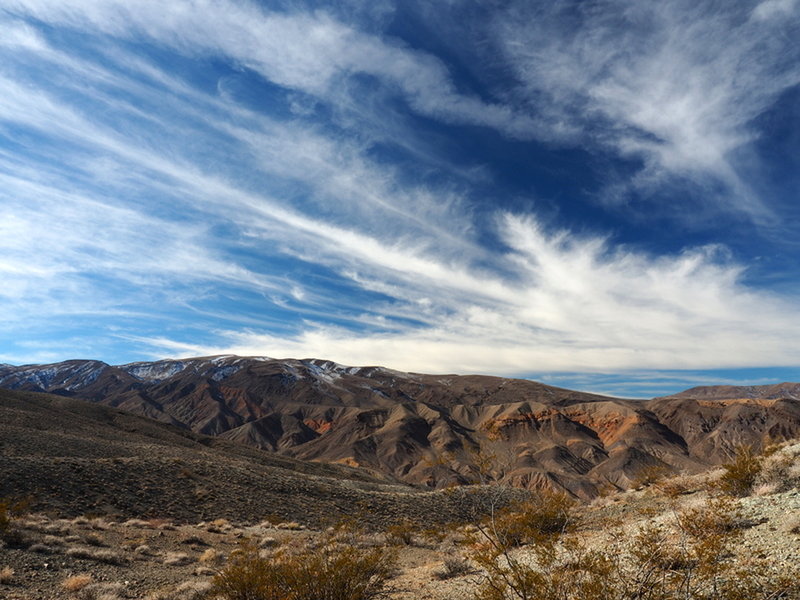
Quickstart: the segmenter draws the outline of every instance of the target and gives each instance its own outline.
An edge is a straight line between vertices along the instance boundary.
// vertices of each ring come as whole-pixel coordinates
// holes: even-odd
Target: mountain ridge
[[[207,435],[214,435],[301,460],[354,465],[410,483],[438,487],[482,481],[500,481],[521,487],[562,489],[582,498],[592,498],[607,489],[627,489],[647,471],[698,471],[728,459],[738,443],[761,445],[773,439],[800,435],[800,400],[794,397],[776,398],[769,403],[760,398],[740,398],[738,403],[723,402],[704,387],[700,400],[685,393],[645,401],[624,399],[564,389],[526,380],[476,375],[405,373],[375,366],[351,367],[320,359],[278,359],[222,355],[218,356],[109,365],[100,361],[75,360],[47,365],[0,366],[0,387],[60,394],[115,407]]]

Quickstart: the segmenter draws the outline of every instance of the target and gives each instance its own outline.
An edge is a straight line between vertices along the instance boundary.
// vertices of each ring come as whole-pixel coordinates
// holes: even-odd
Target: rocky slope
[[[182,522],[226,518],[250,522],[262,520],[295,521],[319,527],[359,514],[361,521],[381,525],[406,517],[429,521],[464,517],[451,495],[402,485],[385,476],[377,478],[364,471],[345,466],[303,462],[217,438],[207,437],[111,408],[57,396],[0,390],[0,498],[31,498],[32,508],[71,517],[90,514],[121,518],[171,518]]]
[[[660,421],[682,437],[695,455],[703,457],[711,463],[721,463],[730,457],[732,447],[739,445],[762,445],[769,442],[796,438],[800,433],[800,384],[784,383],[770,386],[710,386],[693,388],[672,396],[653,399],[648,403],[648,407]]]
[[[111,366],[98,361],[69,361],[52,365],[0,366],[0,387],[52,393],[89,400],[205,434],[222,437],[298,459],[358,466],[411,483],[437,487],[493,479],[528,488],[557,487],[587,499],[605,488],[626,488],[649,470],[697,470],[727,458],[735,445],[800,434],[800,400],[790,394],[764,400],[757,391],[734,402],[719,398],[671,397],[645,402],[606,397],[556,388],[532,381],[480,376],[430,375],[397,372],[378,367],[347,367],[323,360],[283,360],[224,356]]]

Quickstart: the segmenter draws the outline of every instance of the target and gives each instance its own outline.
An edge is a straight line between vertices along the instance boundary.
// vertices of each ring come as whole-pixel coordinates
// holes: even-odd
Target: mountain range
[[[222,438],[299,460],[358,467],[383,480],[439,488],[458,484],[498,481],[529,489],[558,488],[582,498],[591,498],[607,490],[629,488],[650,472],[698,471],[728,460],[739,444],[760,446],[774,440],[800,436],[800,383],[750,387],[717,386],[694,388],[672,396],[643,400],[622,399],[558,388],[528,380],[472,375],[430,375],[400,372],[380,367],[349,367],[319,359],[293,360],[229,356],[110,365],[94,360],[74,360],[48,365],[0,366],[0,388],[51,393],[116,408],[197,433]]]

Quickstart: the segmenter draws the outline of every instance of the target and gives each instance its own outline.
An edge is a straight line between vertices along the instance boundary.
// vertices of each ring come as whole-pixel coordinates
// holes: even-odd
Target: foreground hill
[[[662,480],[644,489],[609,495],[592,503],[565,507],[556,495],[539,497],[536,502],[517,506],[509,513],[495,513],[495,521],[478,531],[476,516],[467,523],[433,523],[427,513],[419,523],[366,530],[352,522],[342,529],[303,527],[254,515],[242,522],[218,519],[187,523],[155,519],[120,520],[94,515],[69,518],[55,511],[14,515],[4,534],[0,529],[0,597],[4,600],[37,600],[59,598],[78,600],[226,600],[245,597],[266,597],[246,585],[257,583],[234,557],[246,539],[258,553],[260,572],[275,573],[287,561],[300,577],[288,579],[294,590],[323,589],[332,597],[441,600],[490,598],[600,598],[611,600],[638,598],[680,598],[685,600],[800,599],[800,570],[796,559],[800,550],[800,444],[787,444],[762,461],[754,482],[756,494],[739,498],[720,496],[722,471]],[[375,557],[389,566],[386,583],[371,596],[357,596],[355,583],[374,573]],[[230,593],[215,593],[214,576],[222,571],[242,585]],[[327,552],[338,560],[325,562],[318,559]],[[562,526],[557,532],[548,526],[554,522]],[[488,586],[499,592],[487,597]],[[321,597],[306,593],[293,598]],[[166,430],[151,425],[150,432]]]
[[[273,519],[323,525],[360,512],[377,523],[397,517],[454,518],[459,511],[447,495],[419,490],[345,466],[303,462],[138,417],[116,409],[57,396],[0,390],[0,497],[32,497],[35,509],[54,511],[64,515],[100,514],[142,518],[166,517],[184,521],[225,518],[247,521]]]
[[[298,459],[357,466],[407,482],[437,487],[490,479],[528,488],[555,487],[588,499],[609,488],[627,488],[649,470],[698,470],[727,459],[737,443],[760,444],[765,440],[800,435],[800,400],[790,394],[768,400],[756,395],[729,402],[722,398],[669,397],[645,402],[608,397],[556,388],[532,381],[482,376],[428,375],[398,372],[378,367],[347,367],[323,360],[283,360],[224,356],[111,366],[98,361],[68,361],[52,365],[0,366],[0,387],[55,393],[114,407],[200,433],[217,436]]]

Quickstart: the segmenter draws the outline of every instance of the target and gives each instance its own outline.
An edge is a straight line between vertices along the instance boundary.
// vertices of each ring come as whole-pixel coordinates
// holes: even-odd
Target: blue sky
[[[800,3],[793,0],[738,2],[544,2],[388,1],[290,2],[107,0],[0,0],[0,361],[16,364],[94,357],[111,363],[220,353],[326,359],[353,365],[379,364],[402,370],[526,376],[563,386],[634,396],[651,396],[705,383],[759,383],[800,378]]]

